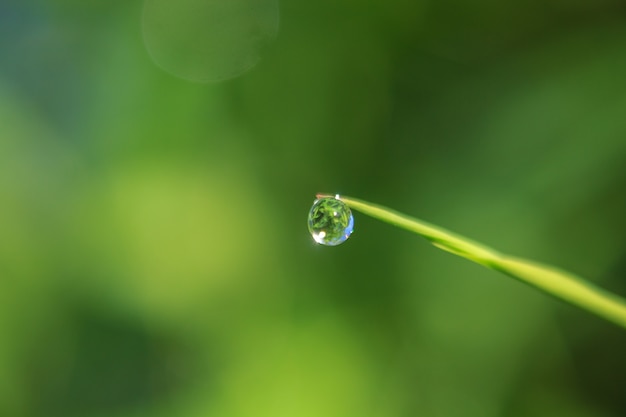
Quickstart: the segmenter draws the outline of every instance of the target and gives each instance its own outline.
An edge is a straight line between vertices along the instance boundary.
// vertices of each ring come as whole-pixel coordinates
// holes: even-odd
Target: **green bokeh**
[[[259,63],[240,77],[220,83],[198,84],[173,77],[153,62],[142,40],[141,1],[3,0],[0,11],[0,416],[23,417],[351,417],[465,417],[530,416],[617,417],[626,415],[626,332],[500,275],[437,250],[415,236],[356,214],[357,235],[333,250],[314,245],[306,228],[307,214],[317,192],[348,194],[423,218],[504,251],[564,267],[618,293],[626,294],[626,22],[622,3],[610,0],[529,2],[281,1],[279,36],[262,50]]]

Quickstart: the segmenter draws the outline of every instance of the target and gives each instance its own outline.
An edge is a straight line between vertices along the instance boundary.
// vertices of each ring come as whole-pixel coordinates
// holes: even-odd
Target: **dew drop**
[[[308,222],[308,228],[314,240],[320,244],[330,246],[335,246],[340,244],[347,240],[353,231],[354,221],[353,216],[349,207],[337,197],[323,197],[315,200],[309,213]]]

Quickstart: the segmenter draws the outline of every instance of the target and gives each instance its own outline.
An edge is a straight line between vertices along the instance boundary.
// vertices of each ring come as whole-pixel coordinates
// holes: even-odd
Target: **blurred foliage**
[[[306,216],[316,192],[346,193],[410,213],[509,252],[562,266],[626,295],[626,7],[619,0],[537,1],[281,1],[279,34],[253,69],[231,81],[199,85],[170,76],[153,63],[142,41],[141,1],[1,0],[0,9],[0,415],[17,417],[268,416],[276,417],[521,416],[613,417],[626,415],[626,334],[620,329],[501,276],[434,249],[414,236],[357,215],[353,239],[334,249],[315,246],[306,231]]]

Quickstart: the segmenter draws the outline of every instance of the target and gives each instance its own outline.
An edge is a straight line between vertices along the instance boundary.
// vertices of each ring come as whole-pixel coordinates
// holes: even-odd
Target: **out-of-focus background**
[[[564,267],[624,296],[626,289],[626,6],[619,0],[536,1],[326,0],[248,0],[228,9],[227,0],[182,1],[0,0],[0,415],[10,417],[409,417],[524,416],[617,417],[626,415],[626,331],[503,276],[433,248],[418,237],[356,214],[354,237],[337,248],[315,246],[307,231],[306,216],[316,192],[342,193],[386,205],[456,231],[504,251]],[[231,25],[212,16],[224,7]]]

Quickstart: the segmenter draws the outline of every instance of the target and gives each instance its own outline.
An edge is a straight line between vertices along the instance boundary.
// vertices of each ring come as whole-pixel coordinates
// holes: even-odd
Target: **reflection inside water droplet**
[[[278,31],[279,12],[277,0],[145,0],[142,18],[143,37],[148,52],[157,65],[176,76],[198,82],[218,81],[236,77],[251,68],[260,60],[260,50],[275,37]]]
[[[335,246],[340,244],[347,240],[353,231],[354,221],[351,211],[347,205],[336,197],[325,197],[316,199],[309,213],[308,222],[308,228],[313,238],[317,243],[329,246]]]

